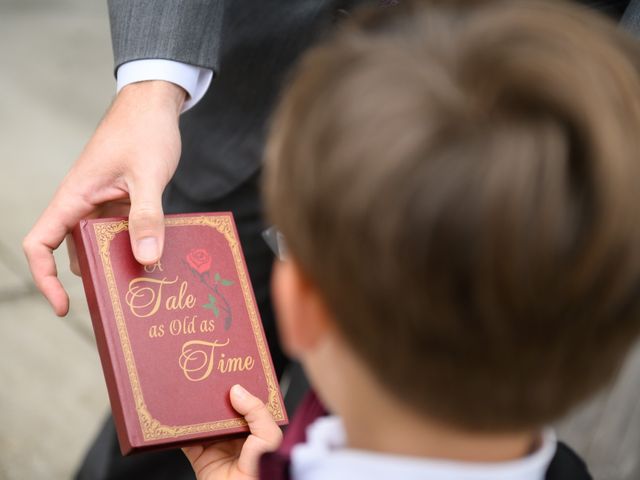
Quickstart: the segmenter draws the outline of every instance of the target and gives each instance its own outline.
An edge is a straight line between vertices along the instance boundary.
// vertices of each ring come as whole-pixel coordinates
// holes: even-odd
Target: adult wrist
[[[168,81],[162,80],[145,80],[128,84],[121,89],[116,98],[125,102],[132,101],[138,105],[142,105],[163,107],[168,107],[178,115],[181,113],[183,105],[188,95],[186,91],[180,86]]]
[[[119,66],[116,72],[116,86],[117,92],[129,84],[150,80],[161,80],[172,83],[183,88],[188,95],[182,106],[182,113],[190,109],[200,101],[207,91],[212,80],[214,72],[209,69],[172,60],[160,59],[141,59],[127,62]]]

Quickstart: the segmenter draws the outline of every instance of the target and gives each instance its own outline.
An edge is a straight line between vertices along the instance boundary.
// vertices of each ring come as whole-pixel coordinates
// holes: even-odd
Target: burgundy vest
[[[290,457],[292,448],[297,444],[306,441],[306,428],[318,418],[327,414],[326,410],[313,392],[309,392],[298,408],[285,433],[282,445],[276,452],[264,454],[259,461],[260,480],[290,480]],[[563,443],[559,442],[558,447],[546,474],[546,480],[593,480],[585,464],[576,453]]]
[[[291,450],[297,444],[306,441],[306,428],[318,418],[327,415],[327,411],[321,403],[313,391],[307,394],[298,407],[294,416],[286,430],[283,441],[280,447],[276,452],[264,454],[261,458],[259,468],[261,480],[290,480],[289,470]]]

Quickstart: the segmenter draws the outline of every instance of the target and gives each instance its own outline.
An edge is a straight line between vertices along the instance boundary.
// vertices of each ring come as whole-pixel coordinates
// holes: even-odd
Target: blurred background
[[[21,249],[21,241],[53,194],[56,187],[82,149],[114,93],[109,29],[105,0],[0,0],[0,206],[0,372],[0,480],[68,479],[92,439],[109,405],[80,281],[69,272],[65,248],[58,254],[60,274],[72,298],[71,312],[65,319],[57,318],[34,288]]]
[[[69,273],[65,248],[58,253],[60,275],[71,296],[71,311],[65,319],[57,318],[33,286],[20,244],[98,123],[114,92],[109,31],[105,0],[0,0],[0,217],[3,223],[0,232],[0,480],[70,479],[108,409],[108,400],[80,280]],[[640,350],[638,346],[612,386],[559,424],[559,436],[583,455],[597,479],[616,480],[636,480],[640,478]]]

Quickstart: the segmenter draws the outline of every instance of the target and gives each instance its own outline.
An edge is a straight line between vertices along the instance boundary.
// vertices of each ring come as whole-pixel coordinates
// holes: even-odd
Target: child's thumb
[[[245,442],[238,460],[238,469],[245,474],[257,476],[259,459],[262,454],[276,450],[282,442],[282,432],[261,400],[252,395],[239,385],[234,385],[231,390],[230,397],[232,405],[237,412],[243,415],[248,424],[251,434]]]

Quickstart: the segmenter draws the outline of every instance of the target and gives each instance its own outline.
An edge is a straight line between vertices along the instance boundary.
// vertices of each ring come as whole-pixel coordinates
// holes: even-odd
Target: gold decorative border
[[[121,305],[111,261],[109,248],[112,241],[118,233],[128,230],[128,220],[94,223],[94,230],[108,288],[127,371],[144,440],[150,441],[208,432],[212,432],[246,425],[246,420],[239,418],[235,418],[189,425],[164,425],[152,416],[147,407],[140,384],[137,370]],[[208,226],[223,234],[231,250],[245,301],[267,384],[268,392],[267,407],[275,421],[285,420],[285,416],[267,351],[251,289],[244,265],[238,239],[235,233],[230,216],[221,215],[217,216],[198,216],[170,217],[165,219],[165,227],[186,226]]]

